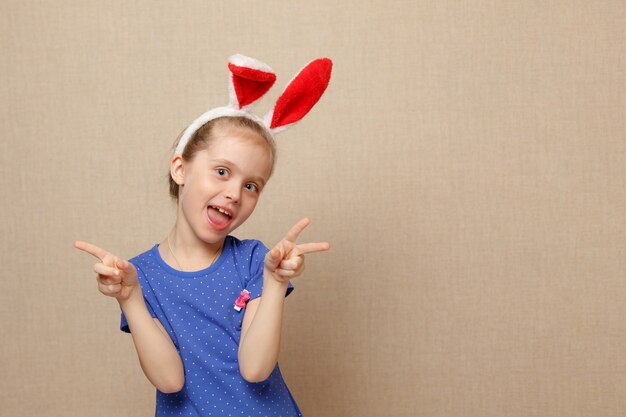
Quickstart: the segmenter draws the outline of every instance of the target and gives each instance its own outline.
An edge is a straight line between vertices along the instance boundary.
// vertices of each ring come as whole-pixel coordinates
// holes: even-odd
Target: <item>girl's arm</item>
[[[97,278],[99,290],[105,295],[116,298],[127,320],[142,369],[150,382],[160,391],[166,393],[179,392],[184,384],[184,370],[181,358],[172,341],[158,319],[153,319],[146,307],[135,267],[131,263],[119,259],[105,250],[85,242],[76,242],[74,246],[98,258],[101,262],[94,264],[94,271],[98,274]]]
[[[305,218],[298,222],[276,246],[266,254],[264,271],[262,296],[249,302],[244,316],[238,354],[240,373],[249,382],[259,382],[267,379],[275,367],[279,356],[280,344],[285,298],[289,280],[299,276],[304,268],[304,254],[309,253],[328,250],[330,246],[327,242],[317,243],[296,244],[297,237],[309,225],[309,220]]]
[[[164,393],[172,393],[180,391],[184,384],[184,370],[181,358],[169,335],[158,319],[152,317],[146,307],[140,287],[138,291],[134,291],[127,300],[119,300],[120,306],[126,317],[142,370],[150,382],[160,391]]]
[[[267,379],[275,367],[279,355],[285,297],[287,286],[275,281],[264,278],[262,297],[257,298],[248,302],[242,325],[242,329],[238,356],[241,375],[249,382],[259,382]]]

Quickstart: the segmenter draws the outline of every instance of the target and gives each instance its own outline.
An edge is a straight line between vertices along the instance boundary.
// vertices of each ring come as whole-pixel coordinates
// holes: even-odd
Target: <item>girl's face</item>
[[[183,222],[182,226],[192,231],[198,239],[206,243],[218,243],[239,226],[251,215],[256,206],[262,190],[270,176],[272,164],[269,146],[264,138],[245,128],[217,125],[213,133],[214,137],[207,148],[196,153],[191,161],[182,161],[183,185],[180,189],[178,209],[179,222]]]

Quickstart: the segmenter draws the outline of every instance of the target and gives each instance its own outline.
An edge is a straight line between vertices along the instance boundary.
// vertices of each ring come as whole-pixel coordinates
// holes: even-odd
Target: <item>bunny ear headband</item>
[[[201,115],[188,126],[181,137],[175,151],[175,155],[181,155],[190,139],[197,130],[209,121],[224,116],[230,117],[243,116],[256,122],[262,126],[273,136],[287,129],[300,120],[308,113],[321,97],[329,83],[332,66],[332,61],[327,58],[320,58],[312,61],[300,70],[287,86],[271,110],[262,119],[248,111],[249,107],[269,91],[276,79],[276,75],[269,66],[253,58],[237,54],[229,58],[228,67],[231,73],[229,85],[229,92],[230,100],[227,106],[211,109]]]

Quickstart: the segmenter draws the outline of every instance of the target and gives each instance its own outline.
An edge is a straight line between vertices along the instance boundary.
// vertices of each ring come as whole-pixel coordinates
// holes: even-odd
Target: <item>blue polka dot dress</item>
[[[267,380],[257,383],[249,383],[240,375],[238,361],[238,348],[245,309],[238,311],[234,308],[234,303],[243,289],[249,290],[251,299],[261,296],[263,280],[263,261],[268,250],[261,242],[254,240],[240,240],[229,235],[225,240],[221,255],[208,269],[194,272],[184,272],[173,269],[163,261],[156,245],[148,251],[130,260],[136,268],[148,311],[153,317],[158,318],[171,337],[183,361],[185,372],[185,385],[179,393],[165,394],[157,390],[156,416],[238,416],[298,416],[302,415],[287,387],[277,365]],[[126,319],[122,312],[121,331],[130,332]],[[286,296],[294,289],[290,283]]]

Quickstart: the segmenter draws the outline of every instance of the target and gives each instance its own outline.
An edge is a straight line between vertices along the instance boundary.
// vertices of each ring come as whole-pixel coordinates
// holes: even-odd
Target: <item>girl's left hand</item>
[[[265,258],[265,270],[276,280],[285,284],[290,280],[300,275],[304,269],[304,254],[329,250],[331,245],[327,242],[311,243],[305,243],[297,244],[296,242],[301,232],[308,226],[310,222],[308,218],[304,218],[294,225],[282,240],[273,248],[268,252]]]

